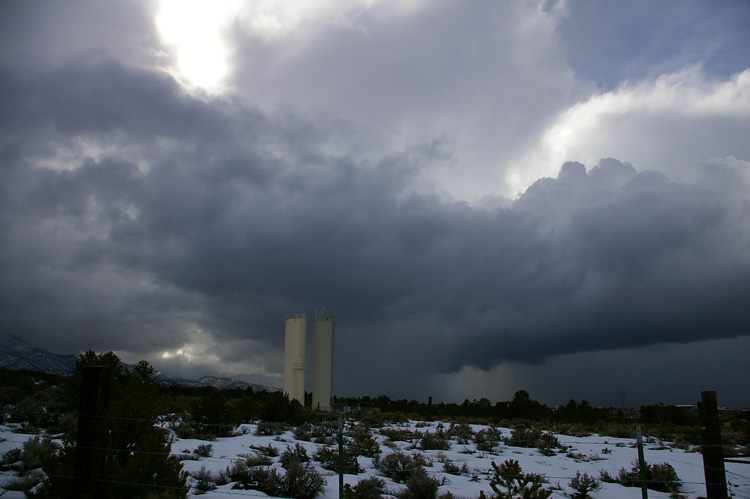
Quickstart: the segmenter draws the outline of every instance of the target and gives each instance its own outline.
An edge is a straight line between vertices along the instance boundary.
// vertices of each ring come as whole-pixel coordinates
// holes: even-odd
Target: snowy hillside
[[[383,435],[390,433],[393,439],[407,431],[433,434],[450,430],[450,424],[410,422],[371,430],[380,450],[380,460],[390,453],[401,451],[408,454],[418,453],[425,457],[427,475],[439,480],[438,496],[450,492],[458,498],[477,498],[480,492],[491,493],[490,482],[492,463],[500,464],[507,460],[517,460],[524,473],[537,473],[545,475],[548,481],[545,487],[553,489],[552,498],[570,497],[572,490],[568,484],[577,472],[599,478],[602,470],[616,477],[622,467],[629,471],[637,457],[635,440],[597,436],[579,437],[555,435],[560,445],[549,456],[542,455],[538,449],[511,446],[501,442],[489,452],[479,450],[476,441],[452,436],[446,450],[422,450],[415,447],[416,441],[394,441]],[[258,424],[246,424],[238,428],[239,436],[218,439],[212,442],[176,438],[172,445],[172,454],[191,458],[183,460],[184,470],[194,475],[203,468],[215,479],[235,463],[276,450],[269,466],[284,475],[279,456],[297,444],[304,448],[308,457],[313,457],[326,445],[297,439],[290,429],[277,435],[258,436]],[[674,468],[681,482],[680,497],[695,499],[706,495],[701,454],[675,448],[667,442],[646,441],[645,460],[650,464],[668,463]],[[745,464],[727,463],[727,479],[734,498],[750,498],[750,467]],[[344,482],[353,486],[366,477],[381,476],[388,492],[396,493],[406,487],[386,477],[373,465],[373,458],[359,456],[358,461],[363,473],[345,475]],[[604,483],[591,497],[602,499],[641,499],[641,489],[612,483]],[[199,497],[220,499],[228,497],[266,497],[259,490],[239,490],[230,481]],[[322,468],[319,461],[311,459],[308,464],[323,475],[327,481],[321,498],[338,498],[338,475]],[[0,453],[19,446],[30,436],[11,432],[8,427],[0,425]],[[649,490],[649,498],[656,499],[678,497],[669,493]],[[207,443],[211,445],[211,456],[198,458],[195,451],[205,450]],[[470,425],[472,433],[487,432],[488,426]],[[497,427],[502,437],[510,437],[513,430]],[[4,498],[23,497],[19,492],[9,492]],[[335,450],[335,444],[329,437],[328,445]],[[452,470],[454,474],[446,472],[446,462]],[[192,478],[188,481],[194,486],[198,483]],[[197,495],[193,487],[190,497]],[[347,433],[353,429],[347,425]]]
[[[0,366],[12,370],[19,370],[23,369],[61,375],[68,375],[75,369],[76,354],[56,354],[30,344],[19,337],[11,334],[2,334],[0,338]]]
[[[196,388],[212,386],[221,390],[235,389],[239,389],[243,390],[249,388],[258,391],[262,391],[275,392],[280,390],[278,388],[246,382],[227,377],[207,376],[203,376],[197,379],[191,379],[178,376],[174,377],[167,376],[160,372],[155,380],[159,383],[167,385],[176,385],[189,388]]]

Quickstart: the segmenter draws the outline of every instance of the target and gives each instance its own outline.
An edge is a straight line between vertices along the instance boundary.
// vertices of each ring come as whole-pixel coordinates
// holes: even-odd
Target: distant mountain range
[[[56,354],[30,344],[18,336],[10,334],[0,335],[0,367],[12,370],[19,370],[23,369],[65,376],[73,374],[78,354]],[[249,387],[256,391],[261,391],[265,390],[271,392],[279,391],[279,389],[258,384],[249,383],[227,377],[204,376],[196,380],[180,377],[171,377],[157,371],[156,381],[162,384],[196,388],[212,386],[221,390],[232,389],[245,389]]]
[[[0,366],[12,370],[18,370],[25,369],[59,375],[69,375],[74,371],[77,354],[71,354],[61,355],[33,346],[17,336],[10,334],[0,335]]]
[[[171,385],[175,385],[192,388],[201,387],[212,386],[221,390],[236,389],[245,389],[249,387],[256,391],[263,391],[274,392],[281,391],[277,388],[264,386],[259,384],[249,383],[234,379],[225,377],[206,376],[196,379],[191,379],[180,377],[169,377],[160,372],[157,376],[156,381],[163,384]]]

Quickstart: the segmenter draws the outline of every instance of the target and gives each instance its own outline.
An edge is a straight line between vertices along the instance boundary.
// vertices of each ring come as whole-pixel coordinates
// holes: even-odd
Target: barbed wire
[[[99,483],[107,483],[117,485],[127,485],[141,487],[174,490],[186,490],[181,487],[117,480],[92,478],[88,477],[83,478],[68,475],[50,474],[49,477],[60,478],[71,480],[84,480],[93,481]],[[679,485],[726,485],[721,483],[708,483],[701,481],[694,481],[678,480],[674,482],[662,480],[644,480],[638,479],[633,482],[651,484],[659,484],[668,485],[675,482]],[[237,492],[213,489],[212,492],[230,495],[252,496],[259,497],[269,497],[265,494],[261,495],[244,492]],[[560,476],[540,474],[544,480],[572,480],[575,476]],[[434,475],[450,475],[450,474],[434,470],[424,470],[426,473]],[[479,474],[488,476],[487,480],[490,481],[489,475],[495,475],[490,469],[483,471]],[[385,472],[404,471],[396,468],[386,468],[379,470]],[[504,475],[500,474],[499,477],[506,478],[513,478],[517,475]],[[743,497],[738,494],[739,491],[732,491],[736,496]],[[188,490],[194,487],[185,485]],[[618,484],[624,486],[628,486],[623,484]],[[192,476],[188,472],[187,475]]]
[[[182,421],[170,420],[169,416],[162,416],[155,418],[140,418],[117,416],[87,416],[92,418],[119,421],[146,423],[159,426],[163,429],[172,431],[176,428],[170,428],[170,426],[177,423],[200,427],[229,429],[234,430],[253,425],[260,423],[249,422],[236,424],[222,424],[206,423],[198,421]],[[596,446],[601,445],[617,447],[627,446],[633,449],[636,445],[636,441],[631,437],[613,437],[602,440],[585,440],[590,437],[575,437],[576,440],[564,440],[557,439],[557,445],[550,445],[549,448],[560,447],[569,447],[577,451],[576,446]],[[413,438],[398,438],[394,439],[385,432],[377,432],[382,436],[394,442],[404,442],[417,446],[412,442],[427,437],[434,436],[434,433],[425,432],[421,433],[417,431],[412,434]],[[539,447],[527,447],[515,445],[507,441],[501,431],[497,445],[504,445],[510,447],[534,449]],[[723,448],[723,445],[703,445],[694,445],[693,448],[709,449],[714,448]],[[645,447],[653,451],[666,450],[674,451],[675,447],[665,447],[663,448]],[[457,437],[448,435],[444,439],[453,441]],[[51,413],[26,412],[30,414],[43,415]],[[232,434],[226,437],[235,437],[248,433]],[[678,449],[688,454],[688,449]],[[281,436],[279,435],[257,435],[261,436]],[[426,451],[439,449],[420,449]],[[658,440],[662,442],[669,442],[669,440]],[[459,438],[457,445],[462,445]],[[647,441],[647,445],[655,442]],[[283,432],[293,431],[293,428]]]
[[[746,476],[738,473],[727,470],[725,470],[725,473],[729,475],[731,475],[745,479],[749,481],[750,481],[750,476]]]
[[[192,420],[183,420],[176,414],[148,418],[111,415],[86,415],[86,417],[94,419],[106,419],[116,421],[122,421],[139,422],[164,425],[177,424],[199,425],[203,427],[226,428],[236,428],[245,425],[259,424],[255,421],[249,421],[238,423],[211,423]],[[75,418],[80,418],[80,414],[76,412],[32,411],[12,409],[9,413],[40,416],[55,416],[59,417],[68,416]],[[427,430],[420,432],[418,427],[415,431],[396,427],[397,431],[407,431],[412,432],[415,438],[436,434]],[[670,441],[658,435],[650,435],[644,432],[644,439],[651,440],[646,443],[654,443],[652,439],[659,441]],[[581,442],[573,440],[567,440],[560,443],[571,444],[589,443],[594,444],[613,444],[607,441],[597,442]],[[620,437],[612,435],[602,435],[593,431],[590,435],[606,436],[613,439],[631,440],[635,437]],[[577,436],[562,432],[553,434],[582,439],[589,437],[587,435]],[[514,428],[499,427],[508,430],[515,431]],[[449,433],[450,429],[442,431]],[[705,444],[700,446],[707,447]]]
[[[186,488],[164,485],[117,480],[92,478],[88,477],[84,478],[67,475],[55,474],[50,474],[49,477],[66,479],[71,480],[85,480],[116,485],[124,485],[148,488],[174,490],[189,490],[195,488],[186,484]],[[241,492],[236,490],[229,491],[216,489],[212,489],[211,492],[226,495],[258,497],[268,497],[267,494],[254,494],[250,491],[245,491]],[[677,485],[719,485],[700,481],[694,481],[678,480]],[[541,474],[545,480],[571,480],[575,476],[561,476]],[[659,484],[669,484],[674,482],[662,480],[642,480],[638,479],[636,483]],[[425,472],[435,475],[448,475],[455,476],[448,473],[435,470],[424,470]],[[488,469],[480,471],[477,475],[487,475],[490,481],[489,474],[494,476],[494,472]],[[736,490],[731,491],[734,497],[739,497],[743,499],[750,499]],[[395,468],[378,469],[383,472],[394,471],[403,471]],[[185,472],[188,476],[192,476],[189,472]]]
[[[427,419],[421,422],[429,425],[433,423],[464,424],[474,425],[487,423],[468,422],[473,419],[487,420],[498,419],[508,421],[528,421],[553,425],[574,425],[578,424],[621,425],[645,424],[670,425],[694,427],[700,426],[698,418],[694,417],[688,418],[693,424],[677,424],[669,418],[662,417],[632,416],[621,416],[616,414],[600,415],[578,415],[567,417],[558,414],[553,408],[547,411],[525,411],[521,414],[511,415],[490,414],[480,415],[451,414],[438,411],[434,414],[413,414],[418,417],[425,417],[436,416],[454,420],[452,421],[443,421],[436,419]],[[53,411],[45,411],[44,414],[57,415],[77,415],[76,411],[57,412]],[[387,420],[387,416],[401,413],[406,416],[403,411],[396,411],[380,412],[379,416]],[[12,407],[12,411],[20,413],[38,413],[38,411],[29,411]],[[639,409],[627,409],[632,412],[639,412]],[[607,411],[610,409],[596,409],[600,411]],[[712,419],[722,419],[720,416]]]
[[[50,477],[57,478],[61,478],[75,481],[80,480],[92,481],[99,483],[118,485],[126,485],[138,487],[161,489],[169,490],[182,491],[188,490],[194,488],[190,486],[182,487],[134,482],[118,480],[101,479],[86,477],[82,478],[68,475],[51,474]],[[211,492],[220,494],[257,497],[268,497],[268,494],[255,494],[250,491],[241,492],[237,491],[230,491],[214,489]]]
[[[227,428],[235,429],[257,424],[256,422],[249,422],[237,424],[219,424],[205,423],[198,421],[180,421],[178,417],[169,415],[152,418],[144,418],[110,415],[106,416],[97,416],[97,418],[118,421],[146,423],[169,428],[170,425],[179,424],[188,424],[202,427]],[[559,445],[580,446],[608,445],[621,447],[625,444],[632,449],[636,445],[633,439],[626,437],[611,437],[617,441],[603,440],[588,441],[584,435],[573,440],[558,440]],[[94,447],[78,447],[93,450],[107,451],[117,453],[164,455],[168,454],[177,457],[186,456],[185,452],[177,453],[167,451],[161,452],[148,451],[133,449],[118,449]],[[80,417],[80,414],[67,412],[62,413],[31,411],[16,411],[17,414],[27,414],[47,416],[54,415]],[[93,479],[109,483],[136,486],[164,488],[168,486],[99,479]],[[229,495],[265,497],[265,494],[261,495],[244,492],[220,490],[214,490],[211,492]],[[750,477],[732,471],[726,470],[727,474],[741,479],[750,481]],[[414,441],[428,435],[433,435],[429,431],[421,432],[414,430]],[[544,476],[548,479],[557,480],[572,480],[573,476]],[[434,475],[450,475],[452,474],[436,470],[425,470]],[[680,481],[680,483],[688,485],[704,485],[704,482]],[[681,462],[682,465],[696,467],[700,466],[687,462]],[[665,483],[661,480],[647,480],[646,483]],[[488,470],[477,473],[483,475],[492,473]],[[731,491],[735,496],[746,498],[735,491]],[[61,475],[54,475],[63,478],[74,478]],[[712,447],[703,445],[704,448]],[[237,458],[243,458],[239,454]],[[491,453],[485,453],[491,456]]]

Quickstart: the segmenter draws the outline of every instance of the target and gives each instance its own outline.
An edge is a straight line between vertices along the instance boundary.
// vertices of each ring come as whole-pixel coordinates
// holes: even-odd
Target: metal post
[[[343,433],[343,415],[344,414],[340,413],[338,423],[338,435],[337,435],[339,454],[338,458],[339,464],[339,499],[343,499],[344,487],[344,456]]]
[[[642,499],[648,499],[647,478],[647,472],[645,459],[644,454],[642,434],[641,426],[639,424],[636,429],[638,455],[641,483]]]

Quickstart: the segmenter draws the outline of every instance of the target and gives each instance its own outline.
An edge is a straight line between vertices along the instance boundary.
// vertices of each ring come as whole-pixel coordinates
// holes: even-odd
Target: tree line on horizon
[[[113,352],[98,354],[88,350],[77,359],[75,375],[68,377],[27,370],[13,371],[0,367],[0,406],[14,408],[8,413],[12,419],[27,413],[33,417],[35,411],[42,413],[31,419],[31,425],[46,426],[58,422],[58,414],[77,411],[79,400],[76,394],[80,386],[82,366],[97,363],[114,366],[118,373],[139,372],[146,376],[160,402],[158,409],[163,414],[187,414],[197,434],[204,433],[211,425],[230,426],[253,420],[299,424],[309,419],[325,417],[311,410],[311,393],[305,393],[306,408],[277,391],[255,390],[251,387],[220,390],[214,387],[187,387],[176,385],[163,385],[155,381],[155,372],[148,362],[142,360],[129,370]],[[335,409],[356,412],[390,414],[400,414],[405,417],[450,420],[462,419],[511,424],[518,421],[541,422],[548,424],[634,423],[652,426],[672,425],[689,427],[699,425],[697,408],[661,404],[645,405],[637,409],[594,407],[586,399],[579,402],[571,399],[568,403],[553,408],[533,399],[526,390],[518,390],[512,400],[493,402],[486,398],[467,400],[462,403],[432,403],[431,397],[425,402],[403,399],[392,399],[386,395],[353,397],[334,397]],[[734,416],[748,418],[750,411],[738,411]]]
[[[695,408],[661,404],[645,405],[638,409],[594,407],[586,399],[579,402],[571,399],[568,403],[553,408],[533,399],[526,390],[518,390],[512,400],[493,402],[486,398],[467,400],[462,403],[436,403],[402,399],[392,399],[387,396],[334,397],[334,406],[340,410],[385,413],[400,413],[411,417],[442,419],[477,419],[498,422],[519,420],[567,423],[613,422],[628,421],[651,424],[672,424],[680,426],[698,425],[698,416]],[[302,405],[277,391],[255,390],[251,387],[220,390],[215,387],[188,387],[156,383],[154,375],[153,386],[162,402],[163,409],[169,412],[190,412],[199,426],[202,420],[209,424],[229,424],[258,419],[265,421],[299,423],[307,418]],[[48,414],[44,419],[55,419],[51,414],[77,410],[78,398],[74,395],[80,384],[80,366],[91,364],[92,360],[119,366],[123,371],[127,370],[113,352],[98,355],[90,351],[80,355],[75,376],[67,377],[35,371],[0,368],[0,406],[15,406],[15,413],[30,412],[44,405]],[[153,368],[144,360],[134,366],[133,371],[144,369],[153,374]],[[307,392],[305,400],[307,408],[311,407],[311,393]]]

